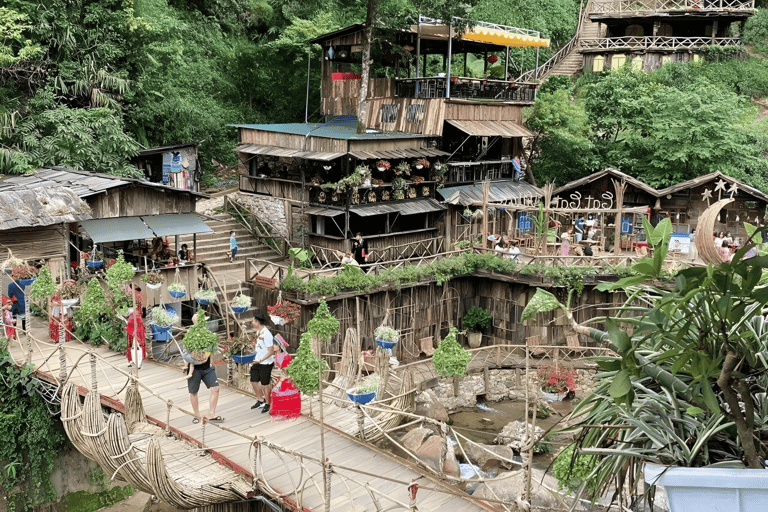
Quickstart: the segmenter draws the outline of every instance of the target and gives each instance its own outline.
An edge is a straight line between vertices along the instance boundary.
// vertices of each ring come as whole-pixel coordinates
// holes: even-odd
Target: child
[[[10,339],[14,339],[16,336],[16,330],[14,326],[16,322],[11,311],[12,307],[12,299],[2,296],[2,305],[0,308],[2,311],[3,316],[2,320],[5,326],[5,336]]]
[[[238,248],[237,240],[236,240],[234,231],[230,231],[230,248],[231,252],[230,261],[231,263],[235,259]]]

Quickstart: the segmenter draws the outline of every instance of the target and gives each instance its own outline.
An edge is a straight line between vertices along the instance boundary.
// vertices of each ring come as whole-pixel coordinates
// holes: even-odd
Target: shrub
[[[592,494],[597,491],[596,480],[587,479],[595,466],[597,461],[594,456],[589,456],[574,454],[574,445],[572,444],[562,449],[553,464],[552,472],[559,482],[559,489],[569,491],[569,493],[577,491],[581,487],[584,482],[587,482],[587,490]]]
[[[467,365],[471,357],[470,353],[463,348],[457,341],[456,336],[461,333],[455,327],[451,327],[448,334],[439,344],[433,354],[432,360],[438,373],[443,377],[451,377],[457,375],[465,375],[466,371]]]
[[[492,320],[492,315],[486,310],[476,306],[472,306],[465,315],[463,319],[463,326],[471,330],[477,330],[482,329],[488,326]]]

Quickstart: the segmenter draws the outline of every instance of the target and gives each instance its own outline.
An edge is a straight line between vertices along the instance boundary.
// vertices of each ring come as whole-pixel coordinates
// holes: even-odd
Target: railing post
[[[58,348],[59,352],[60,372],[59,376],[60,384],[63,385],[67,379],[66,356],[62,344]]]
[[[251,461],[251,468],[253,477],[252,482],[252,490],[257,493],[258,489],[258,459],[260,443],[258,436],[254,436],[254,440],[252,443],[253,453]]]
[[[331,479],[333,472],[333,470],[328,458],[325,458],[323,465],[323,469],[326,475],[325,485],[324,502],[324,510],[327,512],[331,512],[331,506],[330,508],[331,498]]]
[[[356,404],[356,413],[359,431],[360,437],[361,440],[365,441],[364,415],[360,404]]]
[[[173,403],[172,400],[168,400],[166,404],[167,406],[166,420],[165,431],[165,435],[169,437],[173,436],[172,435],[170,431],[170,416]]]
[[[91,391],[95,393],[98,392],[97,382],[96,361],[96,356],[92,349],[89,352],[89,359],[91,370]]]

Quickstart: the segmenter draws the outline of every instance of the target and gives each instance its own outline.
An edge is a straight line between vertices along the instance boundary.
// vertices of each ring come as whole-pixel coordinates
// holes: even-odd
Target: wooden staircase
[[[595,39],[601,37],[599,23],[593,22],[588,18],[588,13],[592,11],[592,0],[587,0],[586,4],[582,3],[576,33],[574,37],[550,59],[538,68],[527,72],[520,76],[518,80],[523,81],[530,81],[536,79],[543,81],[554,75],[561,75],[574,76],[583,70],[583,57],[579,50],[581,39]]]

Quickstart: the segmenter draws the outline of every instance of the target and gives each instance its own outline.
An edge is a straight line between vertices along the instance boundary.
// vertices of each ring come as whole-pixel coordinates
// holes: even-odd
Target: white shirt
[[[502,246],[497,244],[494,249],[496,253],[496,255],[500,257],[504,257],[505,253],[507,253],[507,250],[503,247]]]
[[[720,249],[722,247],[722,243],[723,239],[718,237],[717,236],[714,240],[714,246],[718,249]]]
[[[255,358],[254,362],[267,365],[270,364],[274,364],[275,359],[273,355],[263,361],[261,361],[267,354],[269,350],[274,344],[273,336],[269,330],[265,327],[262,327],[262,330],[256,334],[257,339],[255,347]]]
[[[510,260],[516,258],[520,253],[520,249],[516,246],[510,246],[508,250],[508,255],[505,257]]]

